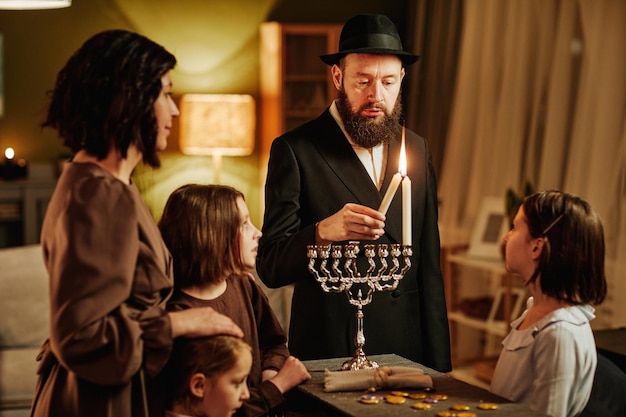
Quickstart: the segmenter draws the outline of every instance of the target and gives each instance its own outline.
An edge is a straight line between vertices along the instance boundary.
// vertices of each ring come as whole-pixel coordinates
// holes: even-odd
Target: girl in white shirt
[[[572,417],[580,414],[590,397],[597,360],[595,341],[589,322],[594,318],[594,309],[590,304],[598,305],[604,300],[607,287],[604,270],[605,247],[603,229],[600,219],[587,202],[574,195],[553,190],[537,193],[525,199],[518,211],[511,229],[504,238],[506,269],[522,278],[530,293],[526,309],[520,317],[511,323],[511,331],[505,339],[490,387],[491,391],[512,401],[523,403],[529,407],[555,417]]]

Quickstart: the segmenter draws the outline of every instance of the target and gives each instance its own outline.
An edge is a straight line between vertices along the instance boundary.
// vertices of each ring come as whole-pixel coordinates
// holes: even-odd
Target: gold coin
[[[477,417],[477,414],[473,412],[466,411],[462,411],[457,413],[456,412],[456,417]]]
[[[479,403],[477,407],[480,409],[485,410],[494,410],[498,408],[498,404],[494,403],[489,403],[485,402],[483,403]]]
[[[393,391],[392,390],[391,395],[402,397],[406,397],[409,396],[409,393],[401,391]]]
[[[424,399],[428,396],[424,393],[409,393],[408,397],[412,399],[420,400],[423,399]]]
[[[448,395],[442,394],[429,394],[427,398],[433,399],[439,401],[447,400],[448,399]]]
[[[373,398],[362,398],[358,401],[364,404],[377,404],[381,401],[380,400]]]
[[[429,409],[431,408],[431,404],[421,402],[417,402],[411,405],[412,408],[422,410]]]
[[[393,395],[389,395],[385,396],[385,398],[386,401],[391,404],[402,404],[406,402],[406,398],[404,397]]]
[[[450,407],[452,410],[461,411],[468,411],[471,409],[469,405],[463,404],[455,404]]]
[[[457,417],[457,413],[456,413],[452,411],[439,411],[437,414],[438,417]]]

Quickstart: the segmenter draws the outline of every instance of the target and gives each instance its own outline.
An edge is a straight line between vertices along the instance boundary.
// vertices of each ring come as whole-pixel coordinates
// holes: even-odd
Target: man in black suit
[[[355,349],[354,337],[356,332],[355,308],[342,293],[325,293],[308,269],[307,245],[337,243],[357,240],[366,243],[402,243],[401,193],[393,199],[386,215],[377,211],[393,176],[398,170],[402,131],[401,83],[405,73],[404,67],[417,61],[419,57],[404,51],[396,27],[385,15],[357,15],[346,22],[341,33],[338,53],[320,56],[331,68],[332,79],[338,91],[338,98],[317,118],[275,139],[271,147],[266,186],[266,205],[257,265],[258,275],[270,289],[295,283],[289,333],[289,347],[292,354],[303,360],[352,356]],[[427,142],[416,134],[406,130],[407,174],[411,181],[412,203],[412,265],[395,291],[375,292],[371,303],[364,307],[364,330],[367,340],[364,349],[368,355],[394,353],[443,372],[451,370],[449,335],[443,283],[440,269],[437,194],[437,186]],[[360,250],[359,263],[366,261]]]

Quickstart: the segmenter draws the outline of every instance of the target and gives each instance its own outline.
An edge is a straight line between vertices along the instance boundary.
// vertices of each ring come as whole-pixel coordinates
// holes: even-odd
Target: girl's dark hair
[[[74,153],[82,149],[102,160],[113,146],[126,158],[129,144],[134,144],[143,155],[143,162],[153,167],[160,166],[156,148],[157,124],[153,106],[162,89],[161,77],[175,66],[176,58],[161,46],[142,35],[123,30],[109,30],[97,34],[89,39],[77,50],[58,74],[54,88],[49,94],[51,98],[47,116],[41,127],[50,127],[56,130],[66,146]]]
[[[163,238],[173,257],[174,263],[174,284],[176,288],[220,282],[224,277],[243,273],[246,269],[241,258],[240,240],[241,220],[239,210],[236,201],[238,197],[244,198],[242,193],[230,186],[187,184],[176,189],[168,198],[159,225]]]
[[[201,373],[210,379],[218,377],[233,368],[244,349],[251,352],[251,347],[242,339],[227,335],[219,335],[192,339],[182,338],[177,338],[174,343],[172,354],[163,374],[166,378],[167,392],[166,404],[170,408],[173,402],[181,403],[188,410],[192,411],[195,399],[189,389],[189,383],[192,376],[197,373]]]
[[[553,190],[536,193],[526,198],[523,203],[523,210],[528,223],[529,232],[532,238],[544,237],[544,245],[536,271],[531,278],[531,282],[540,277],[541,291],[555,298],[575,304],[589,303],[600,304],[606,296],[607,286],[605,274],[605,245],[603,227],[600,219],[587,202],[575,195]]]

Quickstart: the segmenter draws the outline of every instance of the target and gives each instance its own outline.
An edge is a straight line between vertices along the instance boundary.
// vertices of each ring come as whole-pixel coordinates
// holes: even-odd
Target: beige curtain
[[[458,59],[439,181],[440,225],[444,232],[452,230],[468,235],[475,220],[480,202],[485,196],[503,196],[508,187],[519,189],[527,179],[538,189],[556,188],[577,194],[589,201],[602,217],[605,228],[609,265],[624,263],[626,257],[626,0],[463,0]],[[613,271],[626,271],[624,265],[609,270],[609,285],[614,304],[626,304],[626,290],[623,277]],[[420,76],[435,83],[437,74],[431,71]],[[626,310],[622,309],[620,314],[626,321]]]
[[[466,0],[464,4],[463,27],[454,101],[440,179],[441,223],[444,227],[471,228],[480,200],[485,196],[503,196],[506,188],[519,186],[528,179],[539,189],[552,187],[579,194],[591,202],[604,219],[612,256],[616,255],[619,239],[620,211],[624,201],[626,77],[626,3],[622,0]]]

